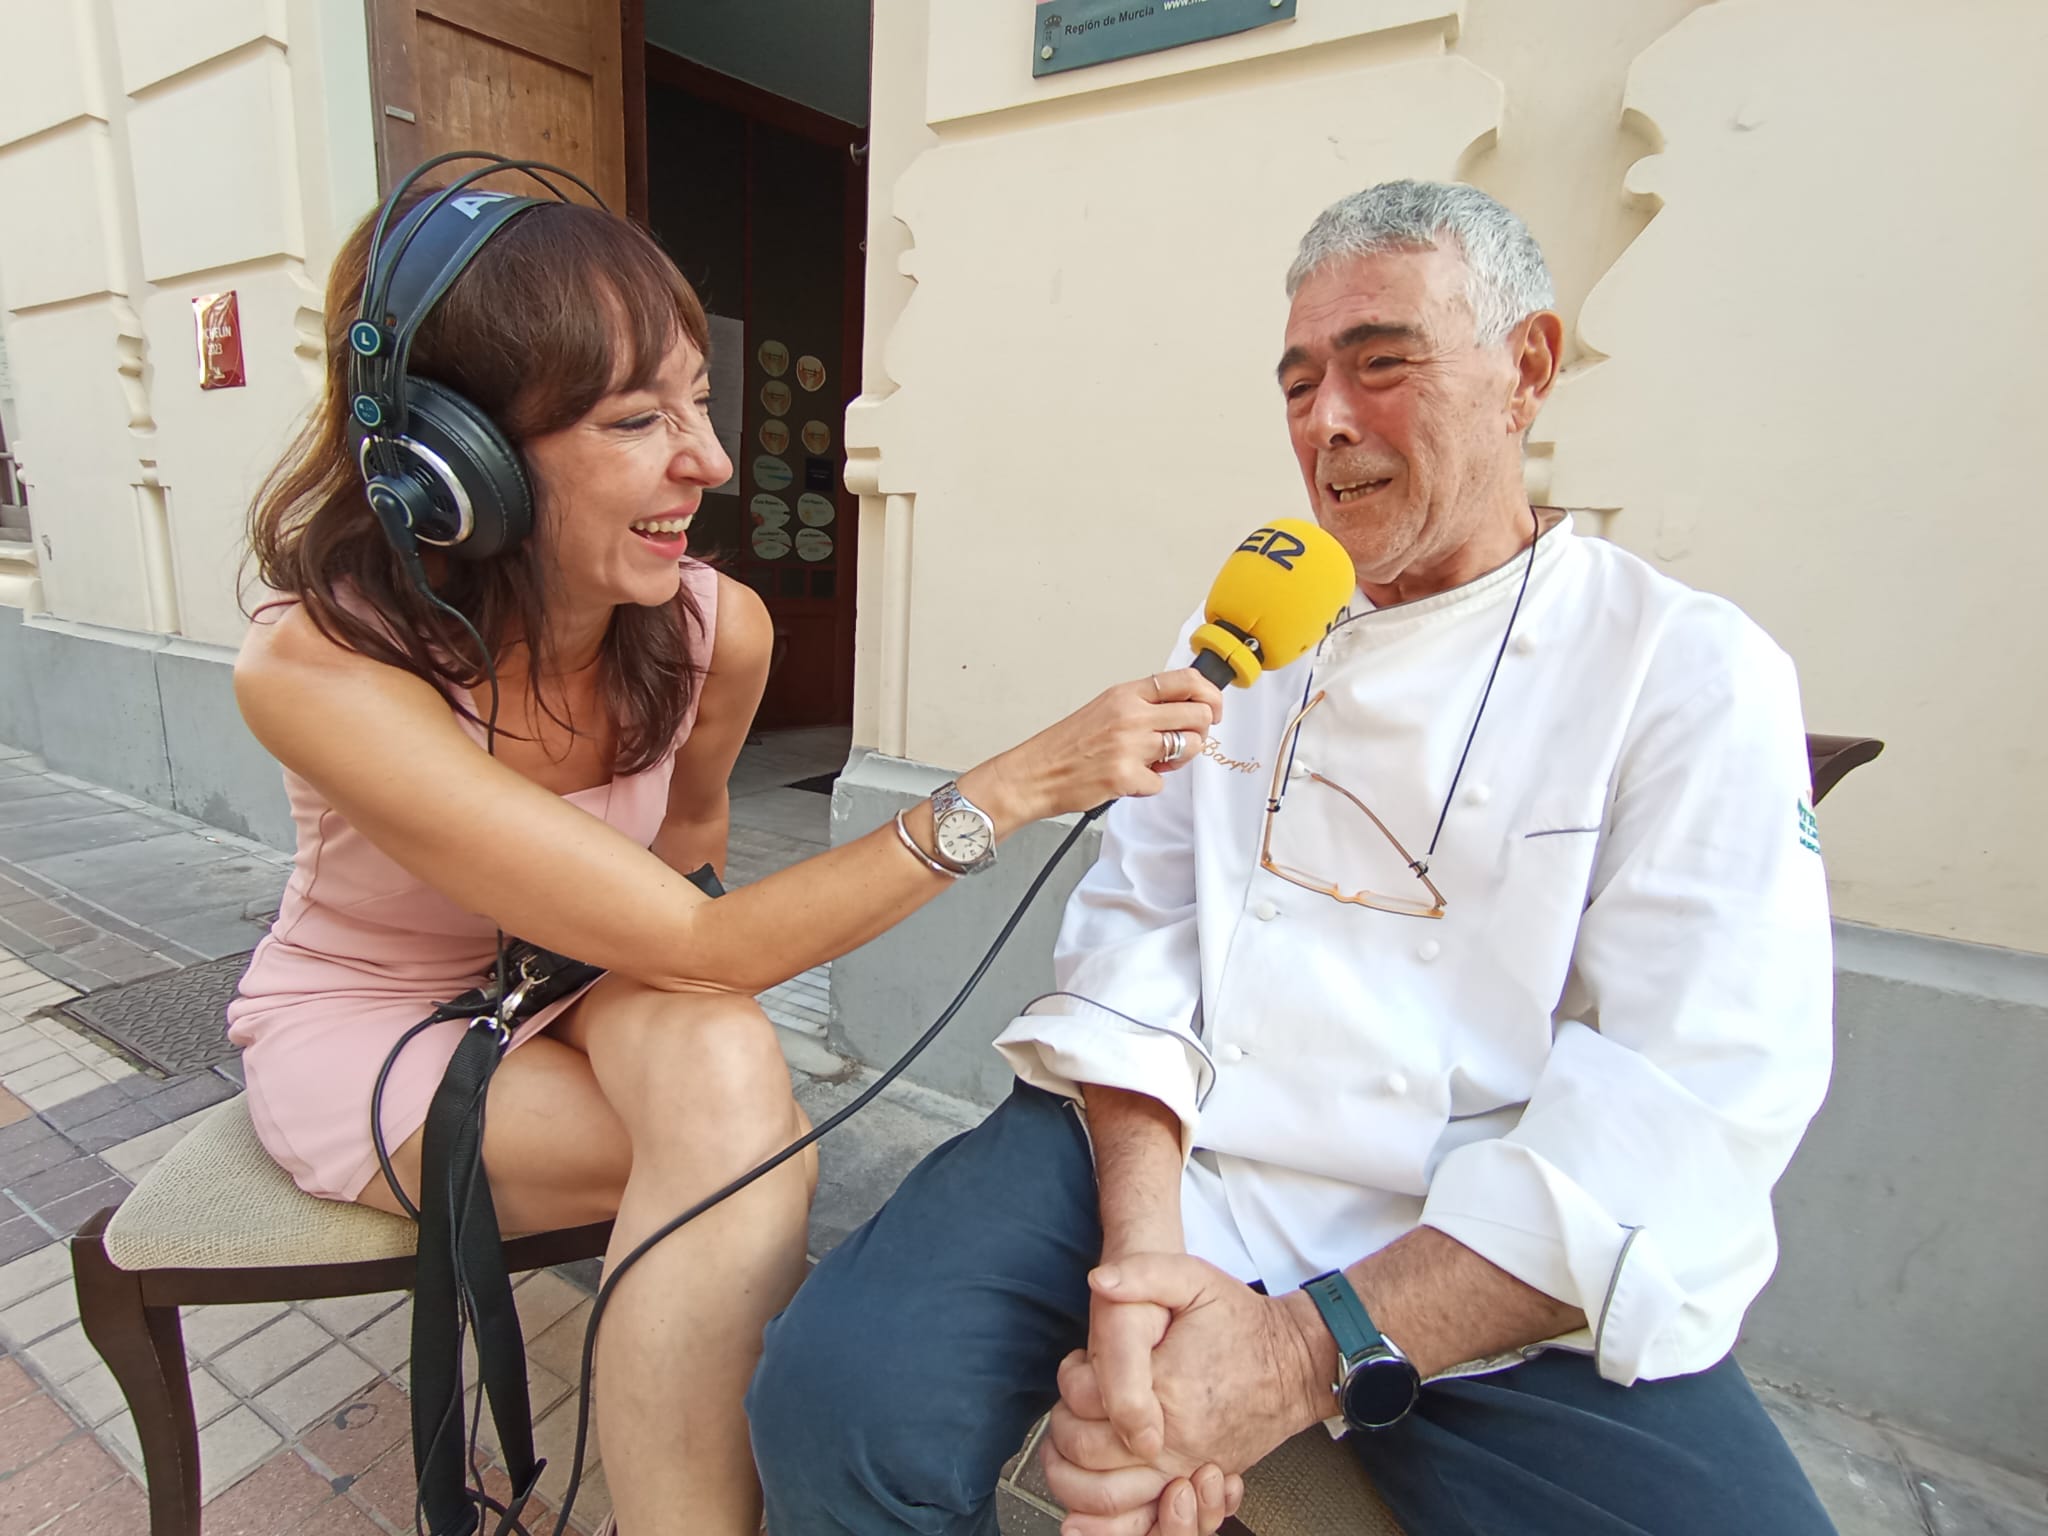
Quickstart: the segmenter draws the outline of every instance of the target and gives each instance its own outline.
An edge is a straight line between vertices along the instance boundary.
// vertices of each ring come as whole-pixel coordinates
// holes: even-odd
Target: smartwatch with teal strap
[[[1416,1368],[1378,1331],[1351,1284],[1341,1271],[1331,1271],[1307,1281],[1302,1288],[1313,1300],[1339,1348],[1339,1366],[1333,1389],[1346,1424],[1357,1431],[1388,1428],[1406,1416],[1418,1399],[1421,1382]]]

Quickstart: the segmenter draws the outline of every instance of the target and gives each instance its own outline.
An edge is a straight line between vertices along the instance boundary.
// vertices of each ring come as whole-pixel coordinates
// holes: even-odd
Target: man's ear
[[[1556,381],[1561,367],[1563,328],[1560,316],[1546,309],[1526,318],[1509,344],[1514,347],[1515,385],[1508,404],[1511,432],[1518,437],[1529,429]]]

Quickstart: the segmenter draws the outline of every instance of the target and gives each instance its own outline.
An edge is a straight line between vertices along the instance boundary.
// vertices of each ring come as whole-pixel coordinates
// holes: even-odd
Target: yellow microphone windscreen
[[[1337,540],[1314,522],[1282,518],[1253,531],[1226,560],[1211,589],[1205,609],[1206,622],[1191,637],[1195,650],[1213,652],[1229,666],[1234,682],[1247,687],[1263,671],[1287,666],[1319,641],[1356,586],[1353,563]]]

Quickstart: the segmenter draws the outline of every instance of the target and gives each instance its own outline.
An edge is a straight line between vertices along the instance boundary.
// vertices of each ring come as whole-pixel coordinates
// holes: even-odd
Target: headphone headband
[[[518,214],[542,204],[542,199],[500,192],[471,191],[450,199],[433,198],[410,210],[392,233],[397,246],[390,261],[384,264],[383,291],[372,298],[382,321],[396,328],[416,326],[485,243]]]

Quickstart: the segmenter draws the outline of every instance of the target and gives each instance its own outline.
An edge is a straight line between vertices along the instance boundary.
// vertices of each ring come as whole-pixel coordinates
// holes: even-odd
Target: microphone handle
[[[1204,649],[1197,651],[1192,664],[1195,670],[1219,689],[1229,687],[1235,679],[1232,669],[1224,658],[1212,651]]]

